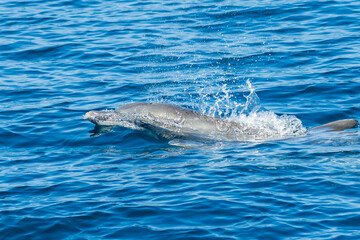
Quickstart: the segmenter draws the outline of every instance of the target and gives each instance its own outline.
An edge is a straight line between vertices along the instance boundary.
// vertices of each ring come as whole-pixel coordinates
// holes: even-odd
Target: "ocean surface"
[[[332,121],[348,118],[360,119],[360,1],[339,0],[207,1],[161,1],[36,0],[0,1],[0,239],[218,239],[224,240],[249,239],[360,239],[360,126],[343,131],[312,134],[291,135],[294,120],[300,128],[308,129]],[[102,134],[95,134],[94,125],[83,118],[86,111],[112,109],[134,102],[158,102],[175,104],[214,116],[242,121],[262,127],[264,131],[273,131],[275,138],[252,141],[200,141],[162,140],[147,134],[119,127]]]

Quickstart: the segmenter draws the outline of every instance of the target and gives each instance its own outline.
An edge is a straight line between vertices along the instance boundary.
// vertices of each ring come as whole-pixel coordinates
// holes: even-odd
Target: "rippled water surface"
[[[257,110],[268,113],[252,120],[254,124],[271,122],[271,116],[300,119],[306,128],[345,118],[360,119],[360,3],[356,1],[186,1],[119,1],[28,0],[24,1],[0,1],[0,239],[305,239],[360,239],[360,127],[340,132],[329,132],[268,141],[238,142],[164,141],[142,133],[118,127],[108,133],[94,134],[93,125],[82,117],[89,110],[113,109],[128,103],[141,101],[172,103],[212,115],[227,118]]]

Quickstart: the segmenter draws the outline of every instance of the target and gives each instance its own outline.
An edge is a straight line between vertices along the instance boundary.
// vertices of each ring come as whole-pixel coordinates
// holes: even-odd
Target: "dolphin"
[[[195,138],[209,140],[219,140],[242,141],[261,140],[273,137],[268,135],[259,129],[244,123],[229,120],[204,114],[182,107],[170,104],[160,103],[149,103],[139,102],[125,105],[114,110],[96,111],[90,111],[85,114],[84,118],[95,124],[98,127],[104,126],[108,127],[115,126],[119,126],[136,130],[146,131],[158,137],[166,139],[182,138],[189,139]],[[343,130],[355,127],[359,121],[353,119],[346,119],[328,123],[311,129],[308,131],[336,131]]]

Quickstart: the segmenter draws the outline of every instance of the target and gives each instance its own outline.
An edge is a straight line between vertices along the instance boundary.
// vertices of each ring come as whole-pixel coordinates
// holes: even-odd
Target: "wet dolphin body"
[[[136,130],[144,130],[153,133],[157,136],[168,139],[177,137],[186,138],[195,138],[243,141],[252,140],[265,139],[269,136],[255,128],[238,122],[231,121],[202,114],[192,110],[170,104],[156,103],[135,103],[125,105],[113,111],[90,111],[85,114],[84,118],[99,126],[120,126]],[[333,122],[310,129],[309,131],[325,131],[342,130],[354,127],[358,121],[354,119],[348,119]]]
[[[253,139],[256,135],[257,131],[254,129],[248,129],[242,137],[243,127],[240,123],[231,122],[221,119],[198,113],[198,112],[181,107],[169,104],[155,103],[133,103],[121,107],[113,111],[91,111],[86,113],[84,118],[99,126],[120,126],[137,130],[146,130],[160,137],[168,139],[179,137],[184,138],[220,139],[237,140],[244,140]]]

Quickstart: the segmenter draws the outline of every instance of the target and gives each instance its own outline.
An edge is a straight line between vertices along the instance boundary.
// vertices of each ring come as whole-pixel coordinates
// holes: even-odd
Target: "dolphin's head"
[[[101,125],[108,126],[116,125],[116,117],[114,111],[104,110],[106,111],[91,111],[87,112],[84,116],[84,118],[97,125]]]

